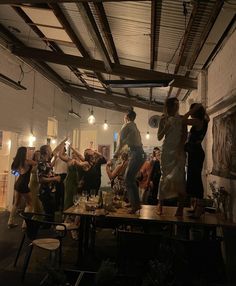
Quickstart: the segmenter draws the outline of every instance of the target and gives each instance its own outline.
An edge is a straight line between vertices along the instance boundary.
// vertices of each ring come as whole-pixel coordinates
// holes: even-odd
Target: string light
[[[95,118],[93,112],[93,108],[90,112],[90,114],[88,118],[88,123],[92,125],[93,124],[95,123]]]
[[[108,125],[107,120],[105,120],[103,125],[103,129],[106,130],[107,130],[109,126]]]
[[[33,147],[34,142],[36,141],[36,138],[32,133],[29,137],[29,147]]]

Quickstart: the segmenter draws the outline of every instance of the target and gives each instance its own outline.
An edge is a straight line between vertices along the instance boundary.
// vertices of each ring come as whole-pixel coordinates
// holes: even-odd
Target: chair
[[[59,264],[61,264],[62,244],[62,238],[66,236],[66,226],[60,223],[50,222],[46,220],[48,216],[46,214],[32,213],[28,213],[24,212],[19,214],[24,220],[26,224],[26,228],[21,241],[17,254],[15,259],[14,266],[16,266],[21,251],[25,241],[25,239],[29,239],[28,249],[25,256],[22,275],[22,281],[24,281],[26,272],[29,264],[30,258],[32,254],[33,248],[36,247],[49,251],[51,257],[53,261],[51,262],[55,262],[55,257],[58,250],[59,252]],[[60,232],[54,231],[58,225],[60,228]],[[49,229],[48,230],[45,236],[45,229]],[[49,233],[49,230],[53,232]],[[44,232],[44,235],[41,234]]]

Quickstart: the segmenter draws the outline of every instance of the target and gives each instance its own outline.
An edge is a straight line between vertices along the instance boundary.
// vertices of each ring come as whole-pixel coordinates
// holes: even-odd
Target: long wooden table
[[[190,218],[189,214],[185,210],[183,217],[175,217],[176,207],[163,207],[163,215],[158,215],[156,206],[147,205],[143,205],[140,214],[129,214],[127,208],[120,208],[113,211],[108,212],[103,209],[97,209],[94,211],[87,211],[84,206],[73,206],[63,212],[65,215],[69,215],[80,216],[79,238],[78,255],[78,263],[85,253],[89,237],[89,226],[92,220],[98,218],[104,221],[108,221],[113,223],[114,227],[120,225],[144,225],[148,223],[155,224],[169,224],[174,227],[183,226],[189,228],[196,226],[202,227],[206,230],[212,230],[215,236],[217,227],[236,227],[236,224],[229,221],[224,220],[221,215],[216,214],[206,213],[198,219]]]

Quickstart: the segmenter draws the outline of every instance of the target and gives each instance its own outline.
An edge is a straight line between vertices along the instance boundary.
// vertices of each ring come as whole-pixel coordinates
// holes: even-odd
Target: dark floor
[[[119,244],[117,244],[117,238],[112,229],[98,229],[96,235],[96,252],[90,252],[85,259],[83,265],[77,266],[76,264],[77,248],[78,242],[72,239],[70,234],[64,239],[63,246],[63,256],[62,269],[84,270],[97,272],[103,261],[109,258],[110,261],[115,263],[115,268],[121,274],[119,279],[123,280],[123,284],[112,283],[112,284],[101,283],[96,285],[130,285],[141,286],[196,285],[212,285],[210,286],[235,285],[226,282],[224,267],[221,260],[217,261],[218,258],[214,249],[210,249],[202,250],[201,245],[197,243],[194,247],[194,252],[185,244],[175,244],[175,251],[170,250],[165,246],[161,251],[163,257],[158,260],[153,260],[160,249],[156,252],[155,244],[160,245],[158,238],[149,236],[148,241],[142,236],[132,234],[124,237],[120,236]],[[19,226],[13,229],[8,229],[7,224],[8,212],[0,212],[0,286],[5,285],[9,286],[22,285],[20,281],[24,255],[24,251],[19,260],[16,268],[13,267],[14,260],[22,235],[21,226],[21,219],[18,217]],[[50,272],[47,253],[35,248],[32,257],[24,284],[25,286],[32,285],[38,285],[46,272]],[[189,264],[186,253],[191,256],[193,267]],[[216,262],[212,268],[207,265],[213,261],[212,260]],[[65,277],[64,273],[60,269],[57,276],[63,273],[62,281]],[[91,281],[81,285],[95,285]],[[54,285],[65,285],[67,284],[54,283]],[[197,272],[195,265],[200,265]],[[149,264],[150,258],[154,262]],[[78,273],[69,276],[78,276]],[[153,282],[158,277],[159,281]],[[175,269],[175,275],[171,268]],[[197,247],[201,248],[198,253]],[[209,255],[204,256],[206,251]],[[201,258],[200,252],[204,254]],[[207,256],[211,258],[208,262]],[[162,281],[163,277],[168,277],[166,278]]]

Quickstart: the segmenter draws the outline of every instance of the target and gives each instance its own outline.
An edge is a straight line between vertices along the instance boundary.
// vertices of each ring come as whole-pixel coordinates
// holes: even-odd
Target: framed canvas
[[[221,114],[213,119],[213,130],[212,128],[213,136],[213,142],[212,151],[213,165],[212,174],[218,176],[232,179],[236,179],[236,105],[230,109],[225,113]]]

